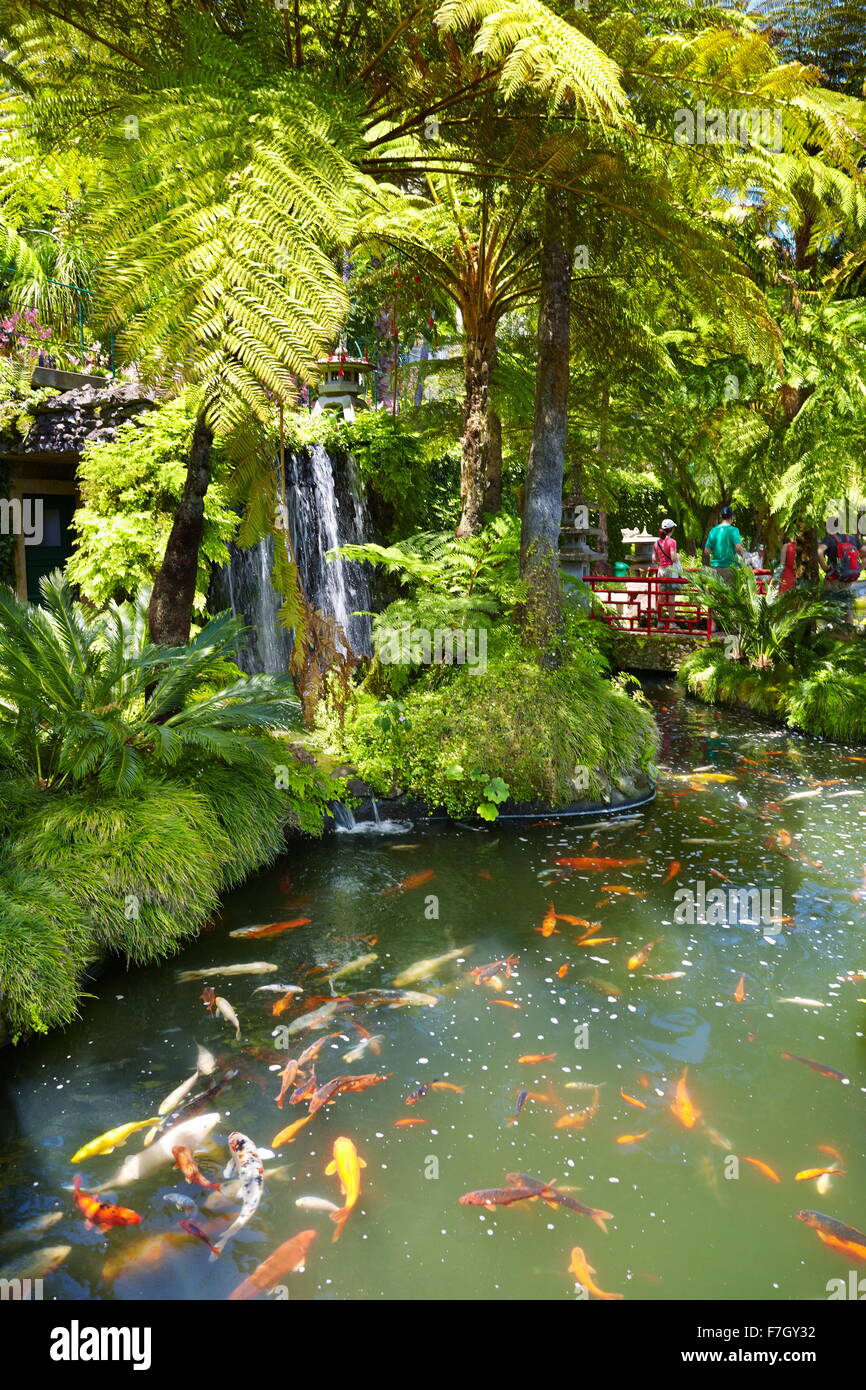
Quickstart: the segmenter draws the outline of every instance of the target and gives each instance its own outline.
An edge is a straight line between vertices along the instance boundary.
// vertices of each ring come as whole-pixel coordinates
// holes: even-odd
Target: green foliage
[[[196,412],[195,400],[188,395],[123,425],[112,442],[87,446],[77,472],[83,504],[76,512],[73,525],[78,534],[76,549],[67,566],[67,576],[91,602],[102,608],[107,602],[127,599],[151,584],[161,562],[174,517],[183,492]],[[238,518],[230,508],[223,488],[218,480],[211,484],[204,500],[204,526],[199,561],[195,609],[200,616],[205,612],[210,566],[228,562],[227,543],[234,538]],[[217,447],[214,449],[214,472],[217,480],[226,467]]]
[[[383,711],[383,706],[362,695],[347,721],[340,750],[381,795],[397,787],[456,818],[477,814],[487,817],[505,794],[515,801],[556,805],[603,794],[611,782],[648,766],[656,747],[655,727],[649,711],[601,678],[598,655],[574,642],[563,665],[555,671],[544,671],[511,633],[501,627],[492,632],[486,669],[451,667],[446,680],[434,669]]]
[[[841,644],[822,660],[811,660],[805,670],[785,663],[757,670],[728,659],[723,649],[717,643],[691,653],[680,667],[678,677],[690,694],[708,703],[737,704],[812,735],[850,744],[866,744],[866,672],[859,638],[847,648]]]
[[[112,605],[97,614],[74,603],[69,583],[57,574],[42,581],[43,607],[36,608],[0,591],[0,1008],[16,1036],[67,1022],[76,1014],[78,981],[89,959],[111,949],[138,963],[160,959],[196,931],[217,907],[220,893],[278,854],[288,825],[317,834],[340,787],[321,772],[310,754],[284,737],[298,716],[293,687],[285,677],[242,677],[231,660],[240,625],[227,614],[212,619],[184,649],[157,648],[147,642],[143,605]]]
[[[798,587],[780,593],[771,585],[764,594],[759,592],[754,572],[748,565],[737,565],[733,571],[730,585],[713,576],[711,571],[695,572],[690,577],[690,588],[706,606],[711,608],[722,631],[737,637],[740,651],[753,668],[760,669],[776,666],[784,662],[797,662],[801,648],[815,648],[816,624],[820,621],[825,626],[839,623],[838,606]]]

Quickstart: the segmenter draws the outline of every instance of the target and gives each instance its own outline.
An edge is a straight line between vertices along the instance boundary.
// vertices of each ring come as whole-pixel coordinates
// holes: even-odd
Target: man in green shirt
[[[737,556],[745,559],[746,553],[741,543],[740,533],[733,523],[733,515],[731,506],[723,506],[721,513],[721,523],[710,530],[704,549],[704,562],[712,567],[715,576],[729,585],[732,581],[734,568],[737,563]]]

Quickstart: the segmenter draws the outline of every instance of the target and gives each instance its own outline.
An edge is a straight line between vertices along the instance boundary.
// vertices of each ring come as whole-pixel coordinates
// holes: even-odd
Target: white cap
[[[662,521],[661,524],[662,529],[671,529],[675,528],[676,524],[672,519],[668,518]]]

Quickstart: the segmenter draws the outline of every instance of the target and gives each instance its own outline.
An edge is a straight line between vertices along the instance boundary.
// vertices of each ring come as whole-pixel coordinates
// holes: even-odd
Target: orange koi
[[[406,1117],[398,1120],[394,1122],[393,1127],[406,1127],[429,1124],[426,1119],[419,1117]]]
[[[513,1001],[497,999],[490,1001],[492,1004],[515,1009],[522,1009],[522,1005],[520,1003]]]
[[[535,1064],[545,1062],[551,1062],[555,1060],[557,1054],[527,1054],[518,1058],[519,1064]]]
[[[632,1144],[636,1143],[648,1137],[650,1130],[639,1134],[626,1134],[617,1137],[616,1142],[621,1145]]]
[[[747,1162],[769,1179],[777,1183],[781,1183],[781,1179],[772,1167],[759,1160],[744,1155],[743,1161]]]
[[[631,1105],[639,1108],[646,1109],[647,1107],[646,1103],[625,1093],[624,1090],[620,1089],[620,1094],[621,1098]]]
[[[175,1161],[174,1167],[180,1171],[186,1183],[196,1183],[205,1190],[220,1191],[219,1184],[212,1183],[204,1177],[195,1161],[189,1148],[185,1146],[174,1146],[171,1152]]]
[[[686,1085],[687,1067],[677,1083],[674,1102],[670,1107],[671,1112],[675,1115],[686,1128],[692,1129],[702,1114],[693,1104],[688,1094]]]
[[[645,963],[653,949],[663,938],[659,938],[646,944],[630,957],[627,963],[627,967],[630,971],[638,968]]]
[[[251,1299],[259,1293],[265,1293],[289,1273],[299,1272],[304,1270],[307,1254],[318,1233],[313,1230],[305,1230],[284,1242],[239,1285],[228,1296],[228,1301],[241,1301]]]
[[[570,963],[565,963],[558,968],[557,973],[558,978],[563,979],[567,973],[570,968]]]
[[[603,871],[608,869],[638,865],[646,862],[646,858],[642,857],[618,859],[613,858],[575,857],[556,859],[555,864],[577,869]]]
[[[818,1168],[803,1170],[795,1174],[795,1180],[802,1181],[816,1179],[824,1175],[832,1175],[841,1176],[845,1174],[845,1170],[837,1167],[827,1168],[822,1168]]]
[[[417,888],[430,881],[435,877],[435,870],[428,869],[405,877],[399,884],[389,886],[382,890],[383,894],[392,894]]]
[[[741,975],[736,986],[733,996],[736,1002],[741,1003],[745,997],[746,992],[745,985],[745,980],[743,975]]]
[[[540,928],[534,929],[539,932],[544,937],[548,937],[556,932],[556,916],[553,903],[551,903],[547,913],[544,917]]]
[[[611,1293],[603,1291],[594,1283],[592,1277],[597,1271],[590,1265],[581,1247],[574,1247],[571,1253],[571,1260],[567,1271],[574,1276],[577,1283],[597,1298],[603,1300],[622,1300],[624,1296],[618,1293]]]
[[[681,862],[674,859],[669,867],[667,874],[662,882],[668,883],[678,875],[682,867]]]
[[[308,1114],[280,1131],[274,1138],[271,1145],[272,1148],[277,1148],[287,1143],[293,1142],[299,1131],[315,1117]]]
[[[76,1206],[85,1218],[85,1229],[97,1227],[102,1229],[139,1224],[142,1218],[139,1214],[129,1209],[103,1202],[81,1188],[81,1176],[76,1174],[73,1180],[73,1199]]]
[[[626,885],[602,885],[601,891],[606,892],[609,894],[626,895],[633,896],[637,898],[646,898],[645,892],[638,891]]]

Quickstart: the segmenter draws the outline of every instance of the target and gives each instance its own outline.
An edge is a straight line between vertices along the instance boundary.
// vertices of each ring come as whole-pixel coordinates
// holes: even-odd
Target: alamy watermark
[[[43,538],[43,499],[13,499],[0,499],[0,535],[24,535],[24,545],[41,545]]]
[[[465,665],[473,675],[484,672],[487,666],[487,632],[486,628],[430,629],[405,624],[398,628],[377,628],[374,635],[375,654],[383,665]]]
[[[700,99],[694,108],[678,108],[675,114],[674,141],[681,145],[703,146],[713,144],[730,144],[742,146],[759,145],[774,153],[783,153],[783,128],[781,111],[769,109],[725,109],[709,107]]]
[[[845,499],[831,499],[827,505],[826,530],[829,535],[866,535],[866,511],[861,512]]]
[[[679,888],[674,893],[675,906],[673,919],[677,924],[700,925],[751,924],[768,924],[779,921],[783,914],[781,889],[707,888],[703,881],[698,881],[693,888]]]

